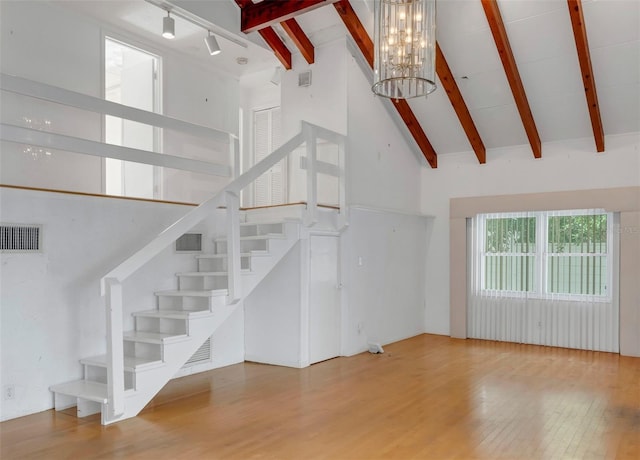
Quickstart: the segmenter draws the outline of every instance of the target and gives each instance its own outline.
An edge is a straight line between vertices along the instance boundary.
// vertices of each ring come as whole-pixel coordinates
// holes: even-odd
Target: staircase
[[[300,220],[286,219],[281,221],[241,222],[239,228],[241,298],[235,299],[229,296],[229,284],[228,241],[226,237],[214,240],[214,253],[195,256],[194,271],[177,273],[177,290],[155,292],[157,308],[133,313],[134,329],[123,333],[122,350],[124,354],[124,410],[115,415],[109,409],[108,354],[81,359],[84,375],[83,379],[49,387],[55,396],[55,410],[61,410],[76,406],[78,418],[97,413],[102,413],[102,425],[136,416],[230,315],[297,242],[300,236]]]
[[[227,185],[214,196],[193,209],[100,279],[101,295],[105,298],[106,314],[106,355],[82,358],[84,379],[51,386],[57,411],[76,406],[79,418],[101,412],[103,425],[136,416],[162,387],[171,379],[253,290],[300,239],[301,225],[322,227],[325,223],[318,206],[319,174],[336,178],[337,187],[332,188],[337,203],[334,228],[343,228],[347,225],[345,184],[345,136],[308,123],[303,122],[301,131]],[[177,274],[177,290],[156,292],[156,307],[151,310],[134,312],[134,330],[123,332],[123,282],[181,237],[206,219],[216,218],[223,207],[225,211],[226,237],[215,240],[213,253],[195,257],[194,270]],[[242,191],[282,160],[298,164],[305,177],[306,199],[301,218],[272,217],[280,214],[274,210],[271,218],[258,211],[248,222],[249,214],[240,214],[239,197]],[[325,161],[333,157],[335,162]],[[328,196],[325,190],[321,196]]]

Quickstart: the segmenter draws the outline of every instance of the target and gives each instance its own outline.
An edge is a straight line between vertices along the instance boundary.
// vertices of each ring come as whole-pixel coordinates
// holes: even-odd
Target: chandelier
[[[374,48],[374,83],[372,89],[375,94],[394,99],[405,99],[428,95],[436,89],[435,78],[435,49],[436,45],[435,28],[435,0],[375,0]]]

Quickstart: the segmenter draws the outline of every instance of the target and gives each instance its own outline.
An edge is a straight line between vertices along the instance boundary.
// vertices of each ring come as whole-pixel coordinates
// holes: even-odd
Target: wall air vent
[[[196,365],[205,363],[210,362],[212,358],[211,337],[209,337],[204,343],[192,356],[184,365],[183,368],[187,368]]]
[[[202,252],[202,233],[186,233],[176,240],[176,252]]]
[[[6,224],[0,224],[0,252],[14,252],[18,253],[37,252],[41,252],[42,232],[42,226],[38,225]]]
[[[311,75],[312,77],[311,70],[307,70],[309,71],[302,72],[298,74],[298,86],[301,87],[307,87],[311,85],[311,80],[312,82]]]

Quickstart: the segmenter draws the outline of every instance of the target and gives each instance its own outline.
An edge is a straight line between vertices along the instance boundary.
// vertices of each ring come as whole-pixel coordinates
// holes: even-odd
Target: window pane
[[[485,270],[484,285],[483,289],[528,292],[533,291],[534,287],[535,256],[485,255]]]
[[[547,290],[549,293],[560,294],[570,294],[607,295],[607,290],[606,282],[608,278],[607,267],[607,256],[586,256],[549,256],[547,263],[548,282]]]
[[[578,253],[582,254],[607,253],[607,214],[593,214],[591,215],[559,216],[550,216],[548,219],[548,252],[553,253]]]
[[[535,217],[515,217],[511,218],[494,218],[486,219],[486,228],[485,251],[488,253],[535,253],[536,249],[536,238],[535,231],[536,221]]]

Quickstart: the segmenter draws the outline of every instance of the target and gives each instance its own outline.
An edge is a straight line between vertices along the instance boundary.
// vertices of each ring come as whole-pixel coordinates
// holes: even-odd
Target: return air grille
[[[0,251],[5,252],[39,252],[41,248],[41,226],[37,225],[2,224],[0,224]]]
[[[198,252],[202,251],[202,234],[198,233],[186,233],[176,240],[176,252]]]
[[[185,364],[183,367],[184,368],[190,367],[199,364],[210,362],[212,357],[211,352],[212,352],[211,345],[211,337],[209,337],[204,343],[192,356]]]

